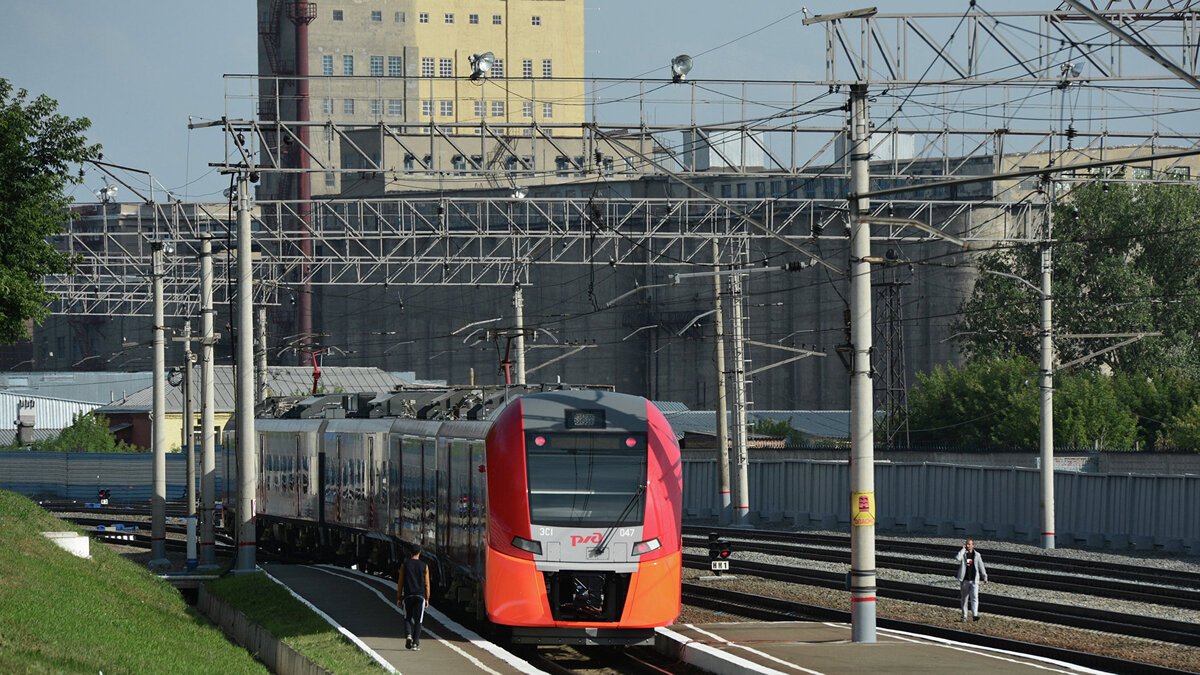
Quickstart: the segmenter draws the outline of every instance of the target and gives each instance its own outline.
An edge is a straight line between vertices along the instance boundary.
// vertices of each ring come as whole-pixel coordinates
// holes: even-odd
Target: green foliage
[[[1160,440],[1160,446],[1165,449],[1177,450],[1184,449],[1200,453],[1200,403],[1196,403],[1188,410],[1172,419]]]
[[[27,498],[0,490],[0,584],[0,673],[266,673],[266,669],[244,650],[232,645],[217,629],[191,611],[178,592],[139,565],[119,556],[103,544],[91,542],[91,559],[75,557],[39,533],[46,531],[81,531],[77,527],[53,517]]]
[[[109,430],[109,420],[101,414],[88,412],[75,415],[71,425],[62,431],[58,437],[36,442],[29,448],[34,451],[85,452],[140,452],[141,450],[122,441],[117,440]]]
[[[87,145],[83,133],[91,124],[86,118],[74,119],[55,113],[57,103],[43,95],[29,102],[26,90],[13,91],[11,83],[0,77],[0,344],[10,344],[29,337],[24,322],[30,318],[39,324],[48,314],[47,304],[55,298],[42,287],[42,276],[68,273],[71,268],[71,259],[53,248],[46,238],[62,230],[60,225],[69,219],[71,199],[64,194],[65,187],[83,180],[71,168],[99,155],[100,145]]]
[[[1056,445],[1079,448],[1093,446],[1100,448],[1123,449],[1132,448],[1137,437],[1137,418],[1118,397],[1110,377],[1088,372],[1070,375],[1058,374],[1055,379],[1054,408],[1054,441]]]
[[[791,426],[792,419],[790,416],[786,421],[766,419],[758,419],[751,428],[751,432],[765,436],[779,437],[784,439],[786,445],[799,445],[806,439],[805,434]]]
[[[945,442],[968,446],[1034,448],[1039,446],[1040,378],[1035,363],[1022,355],[1004,358],[972,359],[960,367],[939,367],[929,374],[918,374],[918,383],[909,394],[910,434],[914,441]],[[1139,430],[1137,416],[1121,397],[1113,378],[1092,373],[1060,374],[1055,376],[1054,417],[1054,441],[1057,446],[1081,448],[1098,446],[1109,449],[1124,449],[1134,446]]]
[[[1163,336],[1148,338],[1093,359],[1085,367],[1096,368],[1105,363],[1116,372],[1155,372],[1167,363],[1193,379],[1200,377],[1200,306],[1191,299],[1200,280],[1200,189],[1190,185],[1137,183],[1091,184],[1079,186],[1053,211],[1053,318],[1055,335],[1162,331]],[[1016,354],[1037,360],[1039,351],[1040,297],[1018,281],[1001,276],[981,273],[970,296],[959,307],[961,317],[952,328],[963,336],[960,346],[968,356],[988,358]],[[976,260],[979,269],[1011,273],[1034,284],[1039,284],[1041,246],[1031,245],[982,254]],[[1067,362],[1099,350],[1116,340],[1056,337],[1055,345],[1059,362]]]
[[[908,397],[910,434],[914,441],[947,441],[976,446],[1037,445],[1038,390],[1037,385],[1037,367],[1025,356],[993,359],[972,359],[960,367],[938,367],[930,374],[917,373],[918,382]]]
[[[1174,447],[1187,447],[1200,449],[1200,443],[1177,443],[1180,439],[1172,430],[1173,422],[1177,424],[1200,403],[1200,380],[1189,378],[1176,369],[1168,369],[1148,374],[1142,373],[1116,374],[1112,381],[1119,401],[1138,418],[1138,445],[1143,448],[1164,448],[1172,446],[1167,436],[1176,436]]]

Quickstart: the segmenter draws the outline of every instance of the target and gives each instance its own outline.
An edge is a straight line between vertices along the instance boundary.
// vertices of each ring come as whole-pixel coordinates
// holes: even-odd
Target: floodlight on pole
[[[495,62],[495,58],[494,53],[489,51],[482,54],[475,54],[467,57],[472,70],[470,77],[471,80],[477,80],[486,75],[491,69]]]
[[[95,191],[95,193],[102,203],[108,203],[114,200],[119,187],[114,184],[109,184]]]
[[[670,64],[670,68],[672,75],[672,81],[676,83],[680,82],[686,79],[687,74],[691,71],[693,64],[692,56],[681,54],[671,59]]]

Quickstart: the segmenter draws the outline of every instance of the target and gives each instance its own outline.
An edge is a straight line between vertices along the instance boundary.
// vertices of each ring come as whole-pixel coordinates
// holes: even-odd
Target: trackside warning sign
[[[856,527],[871,526],[875,525],[875,503],[873,490],[870,492],[853,492],[852,496],[851,519],[852,525]]]

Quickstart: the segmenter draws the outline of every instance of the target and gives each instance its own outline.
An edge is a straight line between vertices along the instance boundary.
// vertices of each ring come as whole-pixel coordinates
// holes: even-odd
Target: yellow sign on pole
[[[871,492],[852,492],[851,522],[853,527],[873,526],[875,523],[875,515],[876,515],[874,494],[872,490]]]

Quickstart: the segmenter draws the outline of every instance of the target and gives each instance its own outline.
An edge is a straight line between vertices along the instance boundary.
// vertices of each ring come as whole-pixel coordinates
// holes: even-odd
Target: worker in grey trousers
[[[969,608],[974,620],[979,620],[978,604],[979,600],[979,582],[985,584],[989,581],[982,557],[975,549],[975,543],[973,539],[967,539],[962,549],[957,553],[956,558],[958,565],[957,578],[960,583],[961,621],[966,622]]]

